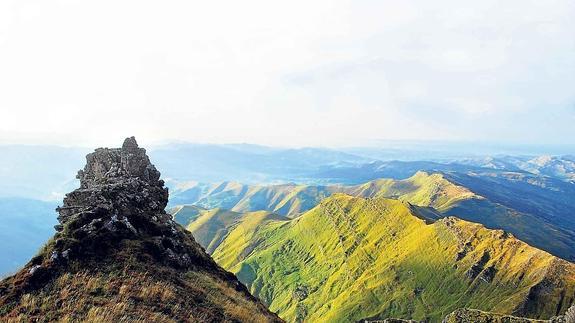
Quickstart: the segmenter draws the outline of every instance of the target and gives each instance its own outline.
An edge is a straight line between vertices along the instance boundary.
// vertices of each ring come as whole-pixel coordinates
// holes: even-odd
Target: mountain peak
[[[144,149],[138,147],[135,137],[125,139],[122,148],[99,148],[87,155],[85,168],[78,172],[81,187],[65,195],[62,206],[58,208],[60,224],[56,226],[57,233],[38,254],[20,271],[0,283],[0,317],[24,315],[26,321],[34,321],[36,316],[58,318],[72,317],[76,320],[99,321],[123,321],[146,317],[151,321],[246,321],[253,315],[261,321],[275,322],[280,320],[252,296],[236,277],[220,268],[186,230],[177,224],[165,210],[168,199],[168,191],[160,177],[160,173],[150,161]],[[39,312],[28,311],[25,302],[30,298],[49,303]],[[98,283],[98,297],[94,297],[84,284],[84,280]],[[162,302],[141,297],[156,291]],[[65,287],[75,297],[65,297],[59,292]],[[122,311],[114,312],[114,306],[119,302],[125,305]],[[71,309],[72,313],[63,313],[59,308]]]
[[[184,233],[176,229],[176,224],[164,210],[168,201],[168,191],[160,177],[160,173],[151,162],[144,149],[138,147],[135,137],[125,139],[122,148],[99,148],[86,156],[87,162],[83,170],[79,171],[80,187],[65,196],[62,207],[57,208],[60,223],[57,228],[63,238],[73,238],[60,249],[58,242],[52,256],[58,260],[61,253],[69,257],[75,254],[84,256],[94,254],[101,254],[114,247],[110,242],[125,239],[143,239],[149,242],[151,247],[158,252],[157,256],[164,262],[186,268],[198,254],[198,250],[189,250],[188,245],[180,243],[188,238]]]
[[[137,228],[138,224],[142,225],[151,221],[171,227],[170,218],[164,211],[168,201],[168,191],[160,177],[160,173],[151,162],[144,148],[139,148],[134,137],[129,137],[124,142],[122,148],[99,148],[87,155],[85,168],[79,171],[77,177],[80,181],[80,188],[66,195],[63,202],[63,206],[58,208],[60,225],[56,226],[59,232],[65,225],[73,219],[80,220],[84,218],[90,222],[77,229],[92,233],[103,229],[99,227],[102,221],[104,230],[117,227],[108,223],[106,217],[122,223],[132,233],[136,233],[146,228]],[[132,225],[131,218],[136,224]]]
[[[139,148],[136,140],[134,136],[133,136],[126,138],[123,143],[122,148],[124,150],[132,150],[137,149]]]
[[[79,171],[77,177],[80,180],[81,188],[88,188],[104,184],[108,184],[127,180],[131,178],[137,178],[155,186],[163,186],[163,181],[159,180],[160,174],[150,161],[145,149],[139,147],[134,137],[125,138],[122,148],[99,148],[86,157],[87,163],[84,169]]]

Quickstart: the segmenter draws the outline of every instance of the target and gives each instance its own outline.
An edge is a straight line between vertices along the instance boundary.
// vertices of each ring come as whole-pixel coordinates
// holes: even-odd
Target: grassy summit
[[[481,225],[450,217],[433,222],[426,213],[406,202],[379,197],[367,199],[341,194],[335,194],[299,217],[290,219],[264,212],[235,217],[230,226],[226,227],[227,233],[214,250],[212,256],[223,267],[236,273],[239,279],[257,296],[288,321],[350,322],[366,318],[410,318],[418,320],[427,319],[437,322],[456,309],[465,307],[537,318],[547,318],[565,311],[575,295],[575,265],[527,245],[501,230],[490,230]],[[194,227],[192,222],[192,233],[204,234],[205,225]]]

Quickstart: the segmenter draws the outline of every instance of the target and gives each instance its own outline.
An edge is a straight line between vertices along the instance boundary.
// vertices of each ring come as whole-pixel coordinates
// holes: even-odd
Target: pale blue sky
[[[361,146],[374,141],[396,139],[570,144],[575,133],[575,2],[571,0],[391,1],[380,0],[328,1],[58,1],[5,0],[0,3],[0,143],[43,143],[77,145],[114,145],[126,135],[136,135],[143,144],[175,140],[202,142],[243,142],[289,146]]]

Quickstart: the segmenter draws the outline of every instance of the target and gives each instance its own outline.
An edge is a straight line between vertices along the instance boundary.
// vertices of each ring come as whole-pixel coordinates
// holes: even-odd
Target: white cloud
[[[492,105],[488,103],[475,100],[476,99],[462,98],[452,98],[447,100],[448,106],[449,107],[456,112],[461,112],[465,115],[469,117],[473,117],[484,116],[488,114],[494,113],[496,108]]]
[[[135,134],[145,142],[173,139],[216,142],[245,141],[280,145],[357,144],[373,139],[495,139],[555,141],[575,133],[562,117],[541,126],[540,121],[547,110],[564,111],[575,102],[575,7],[571,0],[537,1],[466,1],[445,0],[434,2],[420,0],[400,1],[352,0],[330,1],[212,1],[103,1],[93,2],[21,0],[0,2],[0,141],[53,142],[97,145],[112,144],[125,135]],[[522,123],[512,122],[517,114],[523,115]]]

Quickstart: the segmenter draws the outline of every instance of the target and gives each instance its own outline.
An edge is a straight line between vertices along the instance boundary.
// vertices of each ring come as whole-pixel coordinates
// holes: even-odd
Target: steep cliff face
[[[0,317],[9,321],[89,320],[93,321],[144,320],[164,321],[280,321],[276,315],[268,311],[233,275],[219,267],[194,240],[191,234],[176,224],[164,210],[168,200],[168,193],[158,171],[150,162],[144,149],[139,148],[133,137],[125,140],[122,148],[101,148],[88,155],[86,167],[78,173],[80,188],[66,195],[63,206],[58,208],[60,224],[56,225],[57,233],[38,254],[20,271],[0,283]]]

